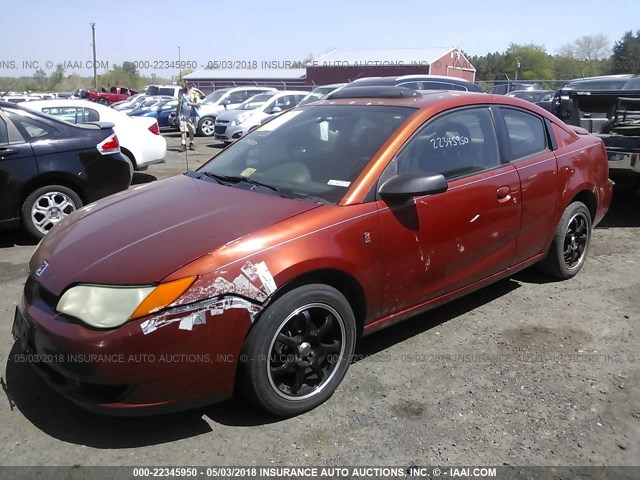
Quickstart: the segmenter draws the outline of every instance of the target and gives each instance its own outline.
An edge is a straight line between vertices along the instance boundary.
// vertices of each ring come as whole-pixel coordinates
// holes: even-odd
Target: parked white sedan
[[[156,119],[147,117],[132,117],[106,106],[85,100],[76,100],[58,99],[52,100],[22,102],[27,108],[55,116],[75,124],[80,123],[98,121],[110,122],[114,124],[113,128],[119,140],[122,154],[126,156],[132,164],[135,170],[145,170],[149,165],[164,162],[167,150],[167,144],[165,138],[161,136],[158,124]]]

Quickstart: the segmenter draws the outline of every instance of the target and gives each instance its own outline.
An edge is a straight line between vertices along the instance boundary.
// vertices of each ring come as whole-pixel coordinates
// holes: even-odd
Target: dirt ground
[[[361,340],[355,360],[338,392],[326,403],[308,414],[285,420],[268,417],[241,399],[189,412],[149,418],[110,418],[87,413],[52,392],[19,358],[10,332],[14,309],[27,274],[27,263],[36,245],[20,232],[0,232],[0,373],[4,392],[0,401],[0,465],[434,465],[638,465],[640,457],[640,228],[640,193],[631,189],[616,191],[611,211],[594,233],[590,255],[580,275],[567,282],[554,282],[528,270],[460,300]],[[137,184],[184,172],[186,165],[185,154],[177,154],[177,134],[170,134],[167,162],[135,175]],[[188,155],[189,168],[196,168],[221,149],[213,142],[199,137],[196,152]]]

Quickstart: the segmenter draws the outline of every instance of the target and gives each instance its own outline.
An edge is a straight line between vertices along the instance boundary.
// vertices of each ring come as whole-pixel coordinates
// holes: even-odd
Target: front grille
[[[216,125],[214,128],[214,133],[217,134],[224,134],[226,130],[227,127],[226,126]]]

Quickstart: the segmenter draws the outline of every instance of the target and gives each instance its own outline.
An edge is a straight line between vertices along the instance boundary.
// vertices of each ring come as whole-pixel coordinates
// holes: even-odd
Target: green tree
[[[631,31],[626,32],[620,41],[616,41],[613,48],[613,53],[610,59],[608,72],[614,74],[631,73],[640,74],[640,29],[635,34]]]
[[[46,89],[47,81],[47,76],[43,69],[39,68],[33,75],[35,90],[39,91],[43,91]],[[33,89],[32,87],[30,90]]]
[[[466,57],[470,59],[471,64],[476,68],[476,79],[479,81],[485,81],[506,80],[505,73],[505,53],[495,52],[480,56]]]
[[[554,79],[553,58],[546,51],[544,46],[539,46],[534,44],[522,45],[511,43],[505,54],[505,71],[513,81],[516,77],[519,80],[550,79]]]
[[[139,88],[143,83],[142,77],[139,74],[133,62],[124,61],[122,65],[123,66],[115,65],[107,72],[101,75],[98,75],[98,84],[105,87],[122,86],[132,88]]]
[[[554,58],[554,70],[557,78],[567,79],[571,78],[593,76],[602,74],[605,70],[604,65],[611,52],[611,45],[607,37],[601,33],[594,35],[586,35],[564,45],[559,49],[559,53]]]
[[[55,71],[50,74],[48,81],[48,90],[52,91],[56,91],[59,87],[63,81],[65,77],[65,70],[63,64],[58,64]]]

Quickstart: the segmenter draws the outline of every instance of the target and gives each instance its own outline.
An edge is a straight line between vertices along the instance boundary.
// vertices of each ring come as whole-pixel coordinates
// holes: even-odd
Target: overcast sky
[[[365,0],[361,1],[337,0],[312,1],[290,0],[271,2],[245,0],[238,2],[157,0],[146,2],[132,0],[68,1],[2,0],[3,40],[0,44],[0,76],[14,76],[34,73],[24,64],[41,66],[47,74],[62,60],[76,68],[67,68],[67,74],[74,70],[86,77],[93,73],[84,66],[92,59],[90,22],[96,22],[97,58],[105,65],[121,64],[124,60],[150,62],[150,68],[142,73],[169,77],[175,70],[152,69],[163,67],[163,62],[177,60],[179,46],[182,61],[194,61],[198,68],[216,60],[237,62],[301,60],[309,55],[318,56],[334,48],[460,47],[471,55],[505,50],[510,43],[533,43],[545,46],[549,53],[556,53],[561,46],[584,35],[605,34],[612,44],[627,31],[640,29],[640,0],[536,0],[532,1],[480,0],[437,1],[421,0]]]

